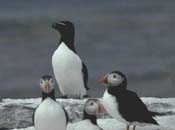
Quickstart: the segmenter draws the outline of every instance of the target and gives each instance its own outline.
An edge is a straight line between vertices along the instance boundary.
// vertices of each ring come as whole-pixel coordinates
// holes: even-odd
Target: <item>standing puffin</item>
[[[103,104],[107,112],[114,118],[121,122],[122,122],[127,125],[127,126],[126,130],[129,130],[130,125],[133,125],[133,130],[135,130],[136,126],[142,126],[151,124],[155,125],[159,125],[158,124],[153,118],[158,113],[149,111],[146,106],[142,101],[137,95],[136,93],[129,90],[127,90],[127,79],[125,75],[121,72],[117,71],[113,71],[113,72],[107,74],[99,80],[99,84],[100,83],[108,87],[103,96],[102,101]]]
[[[71,124],[71,128],[73,128],[73,130],[103,130],[98,126],[97,121],[97,114],[98,116],[101,112],[102,114],[104,110],[103,106],[98,99],[88,99],[84,106],[83,120],[79,122],[75,123],[73,123]]]
[[[86,66],[78,55],[75,49],[74,44],[74,38],[75,33],[74,26],[71,22],[67,21],[60,21],[62,22],[52,24],[52,28],[53,28],[59,32],[61,36],[58,48],[55,51],[52,56],[52,63],[54,74],[56,78],[60,90],[63,96],[61,97],[64,98],[80,98],[87,97],[87,92],[88,88],[87,84],[88,78],[88,71]]]
[[[40,84],[42,92],[42,101],[40,105],[35,109],[33,116],[33,121],[35,129],[36,130],[66,130],[66,127],[68,120],[67,116],[68,117],[66,112],[62,106],[56,102],[55,98],[54,89],[54,82],[53,78],[49,75],[44,75],[46,76],[42,76],[40,80]]]

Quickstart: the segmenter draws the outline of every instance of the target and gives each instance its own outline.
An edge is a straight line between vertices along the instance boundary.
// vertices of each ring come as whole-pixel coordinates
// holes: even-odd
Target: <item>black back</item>
[[[143,123],[150,123],[158,125],[158,123],[151,117],[153,116],[151,112],[149,111],[148,110],[146,106],[142,101],[137,95],[136,93],[128,90],[115,90],[114,88],[115,93],[111,91],[113,87],[109,87],[108,92],[112,95],[116,97],[116,101],[118,102],[119,109],[118,107],[120,114],[121,112],[122,117],[128,121],[131,122],[137,121]]]
[[[158,125],[158,124],[152,117],[154,116],[153,113],[148,110],[146,106],[138,96],[136,93],[129,90],[127,90],[127,79],[125,75],[122,72],[118,71],[114,71],[110,73],[117,73],[123,77],[124,79],[124,81],[120,84],[117,86],[109,86],[108,91],[108,93],[112,95],[116,98],[116,102],[118,103],[118,110],[124,119],[130,122],[134,122],[135,121],[143,123],[150,123]]]
[[[82,71],[83,75],[84,85],[87,91],[88,90],[89,90],[87,83],[88,81],[88,71],[87,67],[84,63],[83,61],[82,64]]]

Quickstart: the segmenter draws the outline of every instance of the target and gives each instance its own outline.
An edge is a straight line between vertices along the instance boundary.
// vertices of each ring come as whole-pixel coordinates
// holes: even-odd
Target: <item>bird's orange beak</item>
[[[106,110],[103,105],[103,104],[100,103],[99,106],[99,113],[103,114],[108,112]]]
[[[49,93],[50,89],[50,87],[48,83],[46,83],[45,86],[45,92],[48,93]]]
[[[103,76],[99,79],[98,83],[103,85],[108,86],[112,84],[107,78],[107,76]]]
[[[104,76],[102,76],[98,81],[99,84],[104,84],[105,83],[106,77]]]

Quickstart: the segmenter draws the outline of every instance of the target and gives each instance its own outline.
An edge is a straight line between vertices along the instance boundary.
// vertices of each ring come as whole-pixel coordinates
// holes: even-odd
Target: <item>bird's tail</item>
[[[158,113],[160,112],[154,112],[150,111],[150,112],[153,117],[158,116],[164,116],[171,115],[175,115],[175,112],[170,111],[168,112]]]

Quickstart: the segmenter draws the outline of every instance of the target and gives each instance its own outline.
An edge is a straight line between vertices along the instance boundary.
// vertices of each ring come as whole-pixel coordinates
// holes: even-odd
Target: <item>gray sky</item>
[[[54,1],[27,1],[17,0],[13,2],[2,1],[0,5],[0,58],[1,62],[0,73],[0,81],[1,85],[0,90],[0,98],[19,98],[40,97],[39,78],[44,74],[52,74],[51,57],[58,44],[59,38],[59,34],[51,29],[51,23],[61,20],[70,20],[75,24],[76,32],[75,44],[77,51],[88,67],[90,79],[89,81],[90,95],[94,97],[98,96],[101,97],[105,89],[97,84],[97,81],[100,76],[108,72],[115,70],[119,70],[125,73],[128,78],[128,88],[135,91],[141,96],[170,97],[174,96],[175,90],[174,82],[175,82],[175,28],[175,9],[173,5],[175,5],[175,1],[169,1],[169,2],[161,0],[147,1],[112,0],[111,2],[104,1],[100,2],[94,1],[89,1],[86,3],[79,0],[66,2]],[[59,89],[55,92],[59,95]]]

